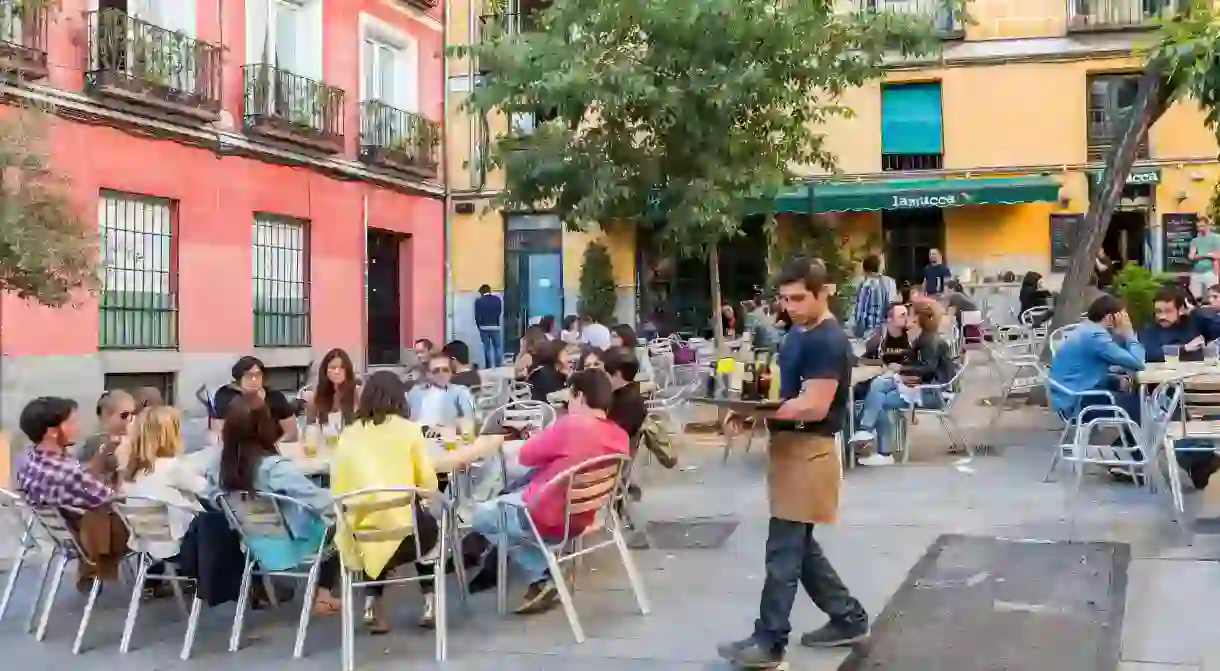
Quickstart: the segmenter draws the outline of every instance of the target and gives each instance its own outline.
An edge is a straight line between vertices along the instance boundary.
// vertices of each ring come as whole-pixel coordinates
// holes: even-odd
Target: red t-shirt
[[[539,496],[539,491],[557,475],[582,462],[601,456],[629,453],[629,440],[625,431],[612,421],[585,415],[566,415],[524,444],[519,455],[519,464],[535,471],[523,493],[523,498],[540,533],[546,539],[559,539],[563,537],[566,487],[562,485],[552,486]],[[569,527],[570,534],[574,536],[584,531],[595,517],[596,510],[573,515]]]

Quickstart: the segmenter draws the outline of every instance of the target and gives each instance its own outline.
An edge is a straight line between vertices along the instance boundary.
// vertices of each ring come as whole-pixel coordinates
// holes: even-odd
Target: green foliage
[[[1151,271],[1137,264],[1132,263],[1125,266],[1117,275],[1111,289],[1113,294],[1124,301],[1134,326],[1138,330],[1153,321],[1153,297],[1168,281],[1172,281],[1170,277],[1154,275]]]
[[[1162,25],[1158,41],[1148,54],[1149,60],[1159,59],[1164,62],[1165,82],[1175,99],[1191,97],[1204,109],[1207,125],[1215,131],[1220,131],[1220,19],[1220,15],[1212,0],[1183,0],[1181,11]]]
[[[81,216],[82,208],[70,197],[65,180],[51,169],[43,141],[45,120],[37,109],[22,109],[0,118],[0,217],[0,289],[49,306],[58,306],[71,302],[73,290],[97,288],[97,224],[88,224]]]
[[[599,242],[592,242],[585,248],[580,280],[579,310],[581,314],[593,316],[602,324],[611,325],[614,316],[617,299],[613,274],[612,261],[606,246]]]
[[[772,264],[779,265],[788,260],[800,256],[807,258],[820,258],[826,264],[828,275],[837,286],[837,292],[832,301],[832,309],[841,320],[845,320],[854,306],[856,291],[855,279],[861,262],[871,249],[879,246],[879,237],[873,234],[861,244],[853,245],[850,237],[830,227],[825,221],[818,218],[800,217],[793,220],[793,228],[782,244],[774,245],[779,254]]]
[[[496,141],[488,157],[492,167],[504,167],[507,182],[497,204],[513,208],[551,207],[575,227],[621,220],[661,219],[660,232],[678,254],[703,258],[719,242],[736,234],[753,198],[769,199],[794,178],[793,166],[837,167],[820,128],[831,118],[851,115],[840,95],[878,77],[891,59],[935,53],[939,44],[931,17],[907,12],[836,13],[828,0],[787,3],[762,0],[623,0],[608,6],[599,0],[555,0],[537,14],[527,33],[508,34],[488,21],[488,34],[480,43],[455,48],[456,55],[474,57],[487,75],[465,104],[474,115],[555,113],[533,132],[511,131]],[[950,11],[962,15],[963,0],[945,0]]]

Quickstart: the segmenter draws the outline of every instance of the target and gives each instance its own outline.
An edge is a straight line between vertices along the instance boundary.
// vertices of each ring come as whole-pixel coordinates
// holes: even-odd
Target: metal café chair
[[[1054,392],[1070,396],[1073,400],[1073,407],[1078,409],[1071,413],[1053,412],[1064,424],[1052,460],[1052,464],[1042,482],[1048,482],[1060,463],[1073,453],[1081,430],[1087,422],[1085,415],[1095,415],[1104,413],[1114,408],[1121,412],[1121,416],[1130,419],[1126,412],[1119,407],[1113,392],[1102,390],[1092,390],[1078,391],[1070,389],[1054,379],[1043,369],[1040,379],[1048,389],[1048,394]],[[1104,401],[1105,405],[1098,405],[1091,408],[1084,406],[1090,401]]]
[[[216,496],[215,502],[239,537],[245,554],[245,561],[236,613],[230,634],[229,651],[236,652],[239,648],[255,570],[255,563],[259,563],[258,548],[270,546],[274,549],[284,548],[308,550],[300,558],[298,566],[282,569],[260,566],[258,574],[263,578],[269,597],[274,600],[274,590],[270,580],[271,576],[291,578],[305,582],[305,589],[298,624],[293,653],[295,659],[302,658],[309,624],[312,618],[313,605],[322,563],[331,556],[333,549],[329,542],[330,526],[322,515],[289,496],[266,492],[225,492]],[[285,511],[287,506],[295,506],[325,530],[318,540],[298,537],[289,525]],[[294,570],[308,566],[308,571]]]
[[[191,605],[187,608],[182,590],[182,583],[194,583],[193,579],[177,575],[177,565],[172,560],[156,560],[144,550],[138,553],[138,566],[120,644],[120,652],[125,654],[129,652],[145,585],[149,580],[167,582],[172,586],[179,606],[188,620],[179,659],[189,660],[203,601],[197,595],[192,598]],[[155,543],[173,542],[173,538],[170,520],[170,504],[150,498],[129,496],[111,505],[128,530],[132,547],[145,548]],[[163,567],[164,573],[156,574],[149,572],[157,562]]]
[[[1196,373],[1178,378],[1174,381],[1181,387],[1181,404],[1184,410],[1168,426],[1162,445],[1167,467],[1165,474],[1168,479],[1175,511],[1179,517],[1185,512],[1184,497],[1178,472],[1177,459],[1178,454],[1200,453],[1217,453],[1217,443],[1220,439],[1220,384],[1215,373]],[[1146,401],[1146,412],[1154,411],[1156,406],[1155,391]],[[1183,445],[1180,441],[1196,441],[1207,446]]]
[[[558,474],[538,490],[538,498],[554,488],[564,492],[564,533],[560,539],[546,539],[542,537],[529,513],[527,500],[524,505],[499,499],[500,529],[506,529],[509,514],[523,515],[533,536],[530,542],[543,551],[565,613],[577,643],[583,643],[585,638],[562,567],[563,562],[578,560],[585,555],[613,545],[617,548],[641,613],[647,615],[650,609],[641,576],[635,565],[622,533],[622,522],[615,505],[626,485],[625,477],[631,464],[628,455],[609,455],[584,461]],[[507,611],[508,540],[502,531],[497,540],[498,581],[497,604],[500,614]],[[592,524],[580,534],[572,534],[571,516],[598,511],[606,521],[605,525]],[[591,546],[585,547],[586,537],[604,530],[611,538]]]
[[[35,519],[22,498],[16,493],[0,488],[0,515],[4,520],[3,527],[10,533],[21,530],[18,553],[14,559],[8,575],[0,602],[0,621],[4,617],[10,604],[18,580],[25,563],[40,549],[35,532]],[[35,603],[30,616],[31,628],[38,611],[38,603]]]
[[[79,564],[93,564],[80,544],[75,532],[64,515],[65,511],[74,515],[83,515],[85,511],[68,508],[62,509],[50,506],[31,506],[29,506],[38,525],[52,541],[53,549],[46,566],[35,601],[36,607],[42,606],[35,636],[39,642],[44,640],[52,609],[68,564],[75,561]],[[72,649],[74,655],[80,653],[87,628],[101,588],[101,579],[95,576],[92,581],[86,604],[82,614]]]
[[[952,412],[962,394],[962,379],[969,366],[969,352],[962,351],[957,371],[948,382],[937,384],[925,384],[912,387],[919,390],[921,398],[925,391],[932,391],[941,397],[943,403],[938,407],[927,407],[912,405],[909,410],[909,415],[903,423],[901,444],[903,463],[908,463],[909,457],[908,432],[905,427],[914,422],[917,415],[930,415],[937,418],[946,432],[955,450],[962,449],[970,456],[974,456],[974,449],[965,439],[963,432],[952,416]]]
[[[1059,349],[1071,334],[1079,328],[1080,323],[1070,324],[1058,328],[1051,332],[1048,340],[1052,355],[1053,356],[1057,354]]]
[[[348,564],[348,558],[339,553],[342,570],[342,655],[344,671],[353,671],[355,664],[355,615],[357,607],[354,590],[359,588],[429,581],[433,582],[436,600],[436,661],[445,661],[447,657],[447,602],[445,572],[446,562],[452,558],[460,587],[460,597],[465,603],[467,586],[463,562],[459,554],[459,542],[452,501],[439,492],[405,487],[367,488],[343,494],[335,499],[336,539],[351,545],[358,555],[360,543],[410,541],[415,544],[417,563],[432,564],[434,574],[400,578],[384,577],[366,580],[362,561],[353,566]],[[437,520],[439,528],[437,547],[429,549],[424,548],[415,530],[419,528],[417,505],[431,504],[428,508],[438,510]],[[411,526],[370,529],[360,525],[359,520],[383,511],[404,507],[410,510]]]

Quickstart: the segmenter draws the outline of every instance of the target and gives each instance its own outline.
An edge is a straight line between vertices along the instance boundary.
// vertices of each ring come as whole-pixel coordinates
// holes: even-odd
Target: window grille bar
[[[253,269],[254,333],[255,347],[294,347],[307,346],[311,343],[308,223],[303,221],[259,213],[255,218],[253,234]]]
[[[174,349],[179,345],[178,326],[176,247],[173,232],[174,206],[173,201],[104,191],[101,195],[99,209],[101,244],[103,252],[102,282],[103,288],[100,304],[99,347],[109,349]]]

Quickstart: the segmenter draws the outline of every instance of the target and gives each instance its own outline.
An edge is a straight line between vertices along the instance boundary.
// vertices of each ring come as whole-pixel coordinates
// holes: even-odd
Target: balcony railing
[[[245,87],[244,106],[244,122],[247,130],[275,138],[333,152],[342,150],[344,137],[345,93],[342,89],[266,64],[256,64],[243,66]]]
[[[534,12],[526,13],[501,13],[484,15],[480,17],[481,29],[481,35],[488,36],[494,33],[500,33],[512,35],[533,31],[537,25],[537,18]]]
[[[366,162],[383,165],[428,177],[435,177],[439,160],[439,147],[441,139],[440,124],[416,114],[398,109],[376,100],[363,103],[361,109],[360,157]]]
[[[951,4],[945,0],[850,0],[852,12],[883,12],[906,13],[926,16],[932,20],[938,32],[947,37],[956,37],[964,34],[964,23],[961,16],[951,10]]]
[[[1095,30],[1117,30],[1152,26],[1157,21],[1170,15],[1177,3],[1173,0],[1068,0],[1067,4],[1069,29],[1082,31]]]
[[[1125,127],[1124,120],[1121,115],[1101,110],[1088,110],[1087,140],[1087,160],[1091,162],[1102,161],[1106,159],[1112,147],[1121,141],[1121,134]],[[1136,159],[1140,160],[1149,158],[1148,135],[1145,133],[1138,146]]]
[[[0,70],[17,73],[31,77],[43,77],[47,75],[47,56],[46,52],[48,17],[47,9],[40,5],[19,0],[0,0]]]
[[[219,116],[222,68],[221,48],[131,16],[116,8],[89,12],[87,85],[94,91],[206,119],[215,119]]]

